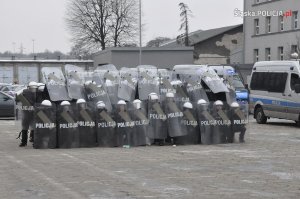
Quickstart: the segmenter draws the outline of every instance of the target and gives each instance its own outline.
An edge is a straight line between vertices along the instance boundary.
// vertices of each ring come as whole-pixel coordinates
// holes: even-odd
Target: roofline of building
[[[0,59],[0,63],[94,63],[94,61],[92,60],[14,60],[4,59]]]
[[[143,47],[142,49],[142,53],[144,51],[150,52],[148,51],[193,51],[194,49],[194,47],[178,47],[174,48],[168,47]],[[102,53],[111,52],[121,52],[125,51],[134,52],[139,52],[140,50],[140,48],[138,47],[114,47],[112,48],[107,48],[106,50],[102,51],[100,51],[94,54],[95,55],[104,54]]]

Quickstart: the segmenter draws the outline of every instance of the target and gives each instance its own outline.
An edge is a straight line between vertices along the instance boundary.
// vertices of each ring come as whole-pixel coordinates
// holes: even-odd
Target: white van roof
[[[280,71],[285,72],[283,71],[288,71],[292,70],[292,71],[300,73],[300,70],[299,61],[261,61],[263,62],[258,62],[253,66],[253,70],[256,71],[272,71],[276,72]],[[292,69],[293,67],[293,71]]]

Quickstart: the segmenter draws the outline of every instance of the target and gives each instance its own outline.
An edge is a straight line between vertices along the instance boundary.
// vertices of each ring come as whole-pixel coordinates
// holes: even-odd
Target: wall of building
[[[259,0],[260,4],[256,4],[257,0],[244,0],[245,11],[255,11],[253,12],[263,11],[281,11],[286,12],[293,11],[291,12],[298,11],[298,29],[294,29],[292,26],[293,22],[293,17],[291,16],[284,17],[284,31],[280,31],[280,27],[279,23],[280,17],[278,16],[271,16],[271,31],[272,32],[268,33],[267,26],[267,20],[266,16],[252,17],[253,16],[244,17],[244,26],[245,44],[244,55],[245,63],[252,63],[256,62],[255,49],[258,49],[259,52],[258,61],[264,61],[268,59],[266,52],[266,48],[270,48],[271,52],[271,60],[279,60],[279,47],[284,47],[284,59],[290,59],[290,54],[292,53],[291,46],[300,43],[300,22],[299,18],[300,14],[300,5],[299,1],[291,0],[275,0],[271,1],[263,0]],[[259,34],[255,36],[255,19],[259,19]]]
[[[181,48],[177,50],[175,49],[148,48],[143,48],[142,53],[142,65],[153,65],[159,68],[171,68],[175,65],[182,64],[193,64],[193,48]],[[108,52],[99,53],[95,56],[94,61],[95,66],[103,65],[104,64],[109,63],[114,65],[118,68],[125,67],[135,67],[139,65],[139,52],[138,48],[128,49],[129,48],[124,49],[118,48],[120,49],[111,49],[109,54]]]
[[[0,83],[7,83],[26,84],[32,81],[42,82],[41,68],[46,67],[58,67],[62,69],[64,72],[64,67],[66,64],[70,64],[78,66],[88,70],[93,67],[93,61],[70,61],[72,60],[66,61],[49,61],[51,60],[43,61],[35,60],[31,61],[27,60],[0,60]]]
[[[198,43],[194,45],[195,50],[194,55],[194,63],[197,64],[228,64],[232,63],[230,59],[231,52],[237,49],[238,48],[242,48],[243,44],[243,27],[241,26],[236,28],[219,35],[206,40],[202,42]],[[240,61],[243,58],[239,58]],[[242,56],[241,54],[238,55]]]

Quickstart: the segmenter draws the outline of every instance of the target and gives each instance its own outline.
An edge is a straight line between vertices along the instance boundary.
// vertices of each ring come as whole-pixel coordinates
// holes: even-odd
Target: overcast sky
[[[9,51],[13,51],[15,45],[15,51],[20,51],[20,46],[22,43],[26,53],[31,53],[33,50],[33,40],[35,40],[35,52],[41,52],[47,49],[52,51],[57,50],[61,51],[65,53],[70,51],[71,44],[70,39],[70,35],[66,27],[64,19],[67,7],[66,7],[68,0],[0,0],[0,22],[1,26],[0,37],[0,52]],[[191,18],[191,31],[202,29],[203,30],[242,23],[242,19],[235,17],[233,13],[235,8],[243,9],[243,0],[142,0],[143,18],[143,24],[145,24],[143,43],[145,43],[151,39],[158,36],[175,37],[181,33],[178,31],[180,24],[178,2],[184,2],[188,4],[193,13],[193,18]]]

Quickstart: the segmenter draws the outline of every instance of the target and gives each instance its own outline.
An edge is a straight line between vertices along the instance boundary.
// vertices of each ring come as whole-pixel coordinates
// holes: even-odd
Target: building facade
[[[178,47],[176,48],[142,48],[142,52],[141,61],[142,65],[153,65],[159,68],[173,68],[174,65],[185,64],[193,64],[193,53],[194,47]],[[140,53],[139,48],[133,47],[120,47],[118,48],[109,48],[94,55],[94,66],[96,67],[107,64],[113,64],[119,69],[123,67],[133,68],[139,65],[139,55]]]
[[[244,11],[243,15],[244,19],[244,59],[246,64],[252,64],[259,61],[287,60],[291,59],[291,54],[295,52],[299,53],[300,45],[300,24],[299,20],[300,12],[300,2],[297,0],[244,0]]]
[[[23,84],[27,84],[31,81],[42,82],[41,68],[46,67],[56,67],[61,68],[64,72],[64,66],[68,64],[76,65],[85,69],[88,70],[93,67],[93,60],[0,60],[0,83],[10,83]]]
[[[189,34],[190,46],[194,47],[194,64],[240,64],[244,62],[243,58],[243,27],[242,23],[237,25],[224,27],[206,30],[200,30],[193,32]],[[162,47],[167,47],[171,48],[185,45],[184,42],[178,41],[174,39],[163,44]]]

